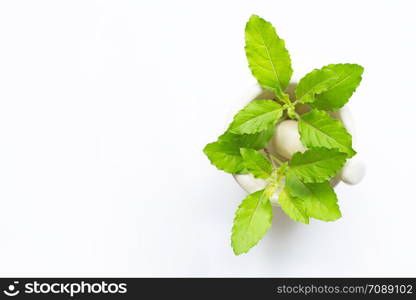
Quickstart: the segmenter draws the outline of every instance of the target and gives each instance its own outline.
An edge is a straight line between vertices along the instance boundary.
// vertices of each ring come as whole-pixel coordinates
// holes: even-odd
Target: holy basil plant
[[[360,83],[363,69],[360,65],[347,63],[339,64],[331,64],[312,71],[304,76],[298,83],[295,90],[295,97],[290,97],[286,91],[293,72],[289,53],[285,46],[285,42],[279,37],[271,23],[253,14],[245,26],[245,50],[250,70],[262,88],[273,91],[275,95],[274,99],[254,100],[237,113],[226,131],[214,142],[205,146],[204,152],[212,164],[220,170],[233,174],[251,174],[256,178],[264,179],[267,184],[264,189],[248,195],[237,209],[232,230],[231,245],[236,255],[246,253],[261,240],[271,226],[272,218],[272,208],[270,200],[273,194],[279,191],[278,201],[283,211],[293,220],[307,224],[310,218],[326,221],[334,221],[341,217],[337,196],[328,181],[340,171],[347,159],[357,154],[352,147],[352,138],[340,121],[332,117],[328,112],[335,112],[346,104]],[[301,141],[308,150],[295,153],[289,161],[284,161],[263,150],[266,146],[276,130],[276,124],[285,119],[294,119],[298,121],[298,129]],[[300,115],[296,109],[298,105],[309,106],[308,112]]]

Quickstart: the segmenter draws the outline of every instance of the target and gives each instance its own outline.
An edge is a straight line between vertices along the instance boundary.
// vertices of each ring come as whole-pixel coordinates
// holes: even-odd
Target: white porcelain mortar
[[[341,181],[347,184],[358,184],[363,178],[365,174],[365,164],[360,159],[358,155],[348,159],[341,172],[331,180],[331,185],[334,187]],[[271,99],[275,97],[272,92],[264,90],[257,84],[249,88],[239,100],[237,104],[241,108],[251,101],[257,99]],[[243,175],[233,175],[238,184],[249,194],[264,188],[266,184],[264,180],[255,178],[250,174]],[[347,105],[346,105],[335,113],[330,114],[341,121],[348,132],[352,135],[354,141],[355,129],[355,124],[351,113]],[[278,201],[278,197],[280,190],[279,188],[271,198],[272,205],[279,206]],[[293,94],[293,90],[296,85],[295,83],[291,83],[288,89],[289,94]],[[272,153],[276,154],[270,143],[266,148]]]

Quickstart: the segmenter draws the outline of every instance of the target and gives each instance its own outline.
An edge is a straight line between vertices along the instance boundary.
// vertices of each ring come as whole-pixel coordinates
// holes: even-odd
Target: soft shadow
[[[295,91],[297,84],[297,82],[290,82],[286,90],[286,93],[289,94],[290,99],[293,100],[295,99]]]
[[[284,253],[285,254],[289,252],[293,248],[293,244],[296,243],[293,233],[299,225],[291,219],[282,211],[280,207],[273,207],[273,219],[272,226],[265,238],[265,244],[263,250],[263,255],[267,256],[269,261],[275,261],[285,257]]]

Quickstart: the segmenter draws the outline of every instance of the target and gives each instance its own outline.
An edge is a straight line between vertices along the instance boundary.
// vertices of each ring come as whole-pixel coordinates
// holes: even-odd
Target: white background
[[[100,1],[1,1],[0,9],[0,276],[331,276],[416,276],[415,122],[416,26],[413,1]],[[366,179],[357,186],[337,186],[343,218],[333,223],[314,221],[308,226],[293,222],[278,209],[274,210],[273,228],[250,254],[234,257],[229,243],[234,211],[245,194],[229,175],[216,170],[203,155],[201,148],[219,135],[238,105],[239,97],[253,82],[243,51],[245,22],[253,12],[273,22],[290,51],[296,78],[315,68],[331,63],[350,62],[362,64],[366,70],[361,85],[350,101],[358,129],[356,147],[368,168]]]

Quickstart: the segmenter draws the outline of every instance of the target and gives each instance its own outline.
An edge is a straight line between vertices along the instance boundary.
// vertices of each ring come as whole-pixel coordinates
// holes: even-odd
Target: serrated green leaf
[[[209,159],[211,163],[219,169],[232,174],[242,174],[247,173],[244,163],[239,150],[235,145],[227,142],[214,142],[206,145],[203,151]]]
[[[243,134],[241,135],[232,133],[228,130],[218,138],[217,142],[211,143],[204,148],[204,152],[214,166],[229,173],[236,174],[247,174],[248,172],[244,166],[243,160],[240,152],[240,148],[248,148],[256,150],[263,149],[267,144],[273,135],[276,128],[274,124],[262,131],[254,134]]]
[[[246,148],[241,148],[240,151],[246,168],[255,178],[259,178],[266,179],[271,176],[272,171],[273,167],[270,161],[267,159],[260,153],[255,150]]]
[[[246,44],[245,48],[246,54],[252,74],[258,80],[259,84],[265,88],[276,90],[277,94],[283,95],[281,94],[287,87],[293,72],[289,53],[285,47],[285,42],[279,38],[272,24],[253,14],[250,18],[246,25],[245,32],[245,40]]]
[[[228,130],[218,138],[218,142],[226,142],[235,145],[236,149],[244,148],[248,148],[258,150],[265,148],[269,141],[273,135],[276,129],[276,125],[271,125],[266,129],[257,133],[253,134],[234,134]]]
[[[352,147],[352,137],[345,129],[340,121],[333,118],[330,115],[323,111],[314,110],[302,115],[298,123],[298,127],[301,141],[307,147],[317,147],[334,148],[345,153],[350,157],[354,156],[356,153]]]
[[[332,64],[322,68],[322,70],[329,70],[337,75],[338,77],[336,81],[332,82],[331,86],[324,91],[317,95],[315,101],[310,105],[316,108],[323,110],[330,110],[334,111],[337,110],[346,104],[360,83],[362,78],[362,74],[364,70],[362,66],[355,64]]]
[[[272,206],[265,190],[261,190],[247,196],[242,202],[238,208],[235,215],[234,224],[232,229],[231,244],[235,254],[238,255],[247,252],[261,240],[271,226],[272,218]]]
[[[279,196],[279,203],[283,211],[291,218],[296,221],[301,222],[307,224],[309,224],[309,218],[307,214],[303,200],[295,197],[293,196],[288,192],[286,187],[284,188],[283,188]]]
[[[234,116],[234,119],[230,126],[229,130],[233,133],[238,134],[253,134],[265,130],[271,126],[275,125],[282,115],[283,109],[281,105],[276,102],[272,100],[256,100],[251,102],[247,105]]]
[[[338,75],[329,69],[316,69],[311,72],[307,74],[301,79],[297,85],[295,90],[296,96],[297,101],[301,103],[309,103],[315,101],[315,95],[321,93],[331,87],[333,83],[337,81]]]
[[[303,183],[293,172],[289,172],[286,176],[286,183],[285,188],[288,190],[289,194],[297,198],[301,199],[307,215],[313,218],[325,221],[333,221],[338,219],[341,217],[341,213],[339,209],[337,197],[329,182],[327,181],[320,183]]]
[[[289,170],[295,174],[299,178],[306,183],[321,182],[325,181],[336,175],[345,163],[347,155],[335,149],[319,148],[311,148],[303,153],[299,152],[295,153],[289,163]]]

